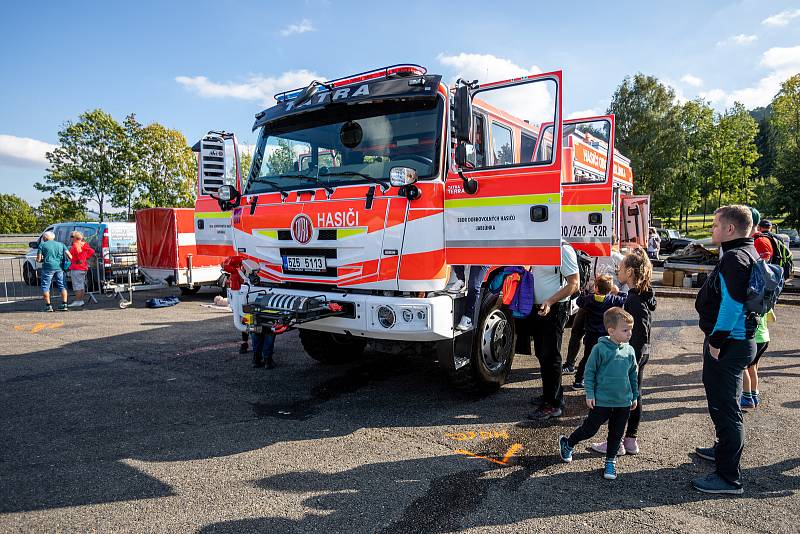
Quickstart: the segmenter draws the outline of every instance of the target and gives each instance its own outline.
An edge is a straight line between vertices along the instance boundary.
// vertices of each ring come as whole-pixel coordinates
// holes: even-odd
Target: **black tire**
[[[309,356],[320,363],[332,365],[350,362],[362,357],[367,341],[355,337],[342,334],[335,334],[304,329],[299,329],[299,335],[303,348]]]
[[[487,394],[498,390],[506,381],[511,370],[515,353],[516,334],[515,325],[511,312],[502,302],[499,295],[484,290],[482,295],[481,310],[478,326],[474,333],[473,346],[470,363],[457,370],[448,372],[451,382],[458,389],[472,393]]]
[[[26,261],[23,266],[23,270],[22,275],[25,283],[30,286],[36,286],[39,282],[37,273],[35,269]]]
[[[179,287],[181,294],[185,296],[197,294],[199,291],[201,287],[200,285],[195,285],[197,286],[192,286],[188,287],[184,286]]]

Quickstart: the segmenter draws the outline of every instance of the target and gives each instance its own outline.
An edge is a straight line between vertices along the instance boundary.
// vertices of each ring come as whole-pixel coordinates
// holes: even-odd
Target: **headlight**
[[[411,322],[414,318],[414,313],[409,309],[404,309],[402,313],[403,319],[406,322]]]
[[[394,327],[396,320],[396,316],[394,311],[390,307],[381,305],[378,309],[377,312],[378,321],[383,327],[388,329]]]

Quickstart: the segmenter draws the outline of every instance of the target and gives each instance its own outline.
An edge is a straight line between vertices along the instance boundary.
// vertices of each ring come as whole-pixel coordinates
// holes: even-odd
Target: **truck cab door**
[[[609,256],[611,252],[614,221],[613,198],[614,140],[615,124],[613,114],[566,120],[563,122],[562,211],[561,236],[577,250],[582,250],[591,256]]]
[[[474,162],[458,169],[452,161],[446,180],[444,208],[446,260],[448,264],[465,265],[559,265],[561,256],[561,150],[553,150],[562,143],[562,72],[557,71],[502,81],[473,85],[470,94],[474,111],[486,124],[479,141],[486,158],[471,158]],[[555,137],[551,132],[547,139],[537,140],[540,150],[535,150],[531,139],[537,137],[541,123],[556,124]],[[467,179],[477,181],[477,190],[470,195]]]
[[[650,195],[622,195],[621,200],[621,246],[627,244],[646,248],[647,246],[650,218]]]
[[[233,237],[232,217],[237,211],[223,211],[216,199],[211,196],[223,185],[232,185],[241,192],[243,182],[239,158],[238,145],[234,135],[223,132],[210,132],[193,147],[198,156],[198,190],[195,204],[194,223],[197,253],[202,255],[231,256],[236,254]]]

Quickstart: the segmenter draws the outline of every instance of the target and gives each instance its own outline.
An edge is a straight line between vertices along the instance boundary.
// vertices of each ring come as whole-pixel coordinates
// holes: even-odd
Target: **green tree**
[[[16,195],[10,194],[0,194],[0,233],[27,233],[34,232],[37,228],[37,220],[33,209],[25,200]]]
[[[87,219],[87,213],[85,208],[85,204],[82,200],[73,198],[67,194],[59,192],[54,194],[48,198],[42,200],[35,211],[38,229],[42,230],[48,225],[60,222],[71,221],[83,221]]]
[[[655,215],[671,217],[679,210],[680,200],[675,191],[675,182],[681,178],[679,162],[681,145],[679,108],[676,104],[674,91],[654,77],[638,73],[632,77],[626,77],[614,93],[608,111],[616,115],[616,147],[630,159],[634,174],[636,193],[651,194],[652,209]]]
[[[714,112],[707,102],[700,100],[685,102],[679,109],[679,141],[680,168],[679,179],[674,182],[672,188],[679,202],[679,227],[684,222],[684,229],[688,231],[688,215],[698,204],[701,197],[701,193],[705,188],[708,174],[711,169],[710,147],[714,128]]]
[[[68,121],[59,133],[59,147],[45,154],[50,164],[43,182],[34,184],[38,190],[53,193],[62,192],[89,199],[97,204],[100,220],[104,220],[106,204],[114,195],[119,177],[123,175],[124,160],[120,155],[126,143],[125,133],[121,125],[108,114],[99,109],[82,113],[77,122]]]
[[[182,134],[155,122],[144,127],[137,126],[131,121],[129,136],[133,163],[132,174],[138,189],[137,207],[192,207],[195,199],[197,180],[197,166],[196,157]]]
[[[776,134],[776,144],[775,175],[779,183],[780,193],[780,207],[787,214],[786,223],[796,226],[800,224],[800,73],[786,80],[771,104],[773,112],[771,122]]]

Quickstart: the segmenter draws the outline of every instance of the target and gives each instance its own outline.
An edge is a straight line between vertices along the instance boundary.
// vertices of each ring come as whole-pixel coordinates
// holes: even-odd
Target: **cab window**
[[[533,161],[533,157],[536,143],[536,137],[523,133],[521,134],[520,155],[520,162],[524,163]]]
[[[510,165],[514,163],[514,156],[512,138],[512,131],[508,128],[497,123],[492,122],[492,144],[494,165]]]

